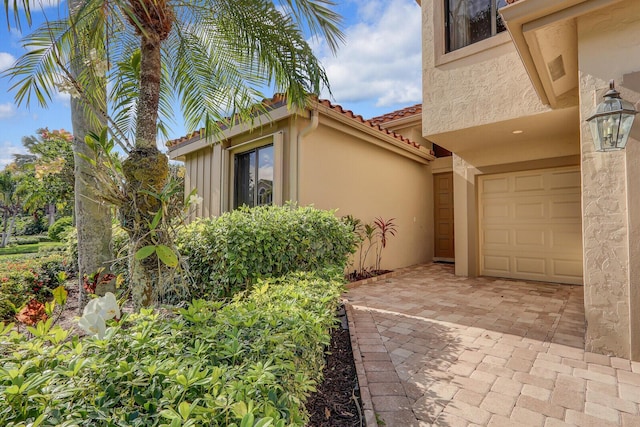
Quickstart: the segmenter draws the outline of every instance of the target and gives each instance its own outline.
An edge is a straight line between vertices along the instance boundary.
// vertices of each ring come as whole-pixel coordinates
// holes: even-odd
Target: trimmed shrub
[[[334,216],[333,212],[319,210],[311,207],[273,206],[262,206],[257,208],[236,210],[213,219],[198,220],[186,227],[179,235],[177,241],[180,253],[186,257],[194,280],[202,288],[193,290],[195,294],[225,297],[245,289],[259,278],[280,276],[293,271],[323,271],[329,269],[344,271],[349,255],[354,251],[356,240],[350,227]]]
[[[198,300],[174,313],[161,314],[143,309],[140,314],[125,315],[118,323],[112,321],[103,340],[91,338],[69,340],[67,332],[56,326],[51,330],[45,322],[32,329],[33,338],[28,339],[16,332],[0,326],[0,423],[7,427],[42,423],[42,426],[86,425],[107,426],[255,426],[304,426],[308,418],[303,404],[320,380],[324,361],[323,349],[330,339],[330,329],[336,324],[335,311],[343,288],[341,282],[324,280],[310,274],[292,274],[287,277],[260,281],[251,293],[227,303]]]
[[[70,215],[65,217],[62,217],[57,220],[49,227],[48,234],[49,238],[53,241],[61,241],[62,233],[67,229],[73,226],[73,219]]]

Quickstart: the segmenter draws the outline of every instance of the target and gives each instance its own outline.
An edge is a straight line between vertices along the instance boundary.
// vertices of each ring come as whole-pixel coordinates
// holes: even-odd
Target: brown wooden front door
[[[433,175],[434,189],[434,217],[435,243],[434,260],[445,261],[453,261],[455,256],[454,247],[454,209],[453,186],[453,172],[437,174]]]

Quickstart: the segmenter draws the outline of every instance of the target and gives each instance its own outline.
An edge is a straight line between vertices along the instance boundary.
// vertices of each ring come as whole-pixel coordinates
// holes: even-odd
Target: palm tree
[[[334,51],[343,36],[339,29],[339,16],[331,10],[331,0],[199,0],[188,2],[177,0],[87,0],[78,5],[68,19],[48,22],[24,40],[29,50],[8,73],[15,79],[16,101],[28,103],[32,95],[41,103],[47,103],[56,84],[83,100],[85,109],[107,122],[111,135],[128,154],[122,165],[124,201],[120,204],[120,217],[133,245],[131,254],[138,253],[140,248],[156,244],[167,236],[151,235],[149,226],[161,207],[157,194],[161,193],[167,182],[168,159],[157,147],[158,130],[165,131],[174,101],[179,103],[187,126],[191,131],[204,125],[205,135],[214,136],[223,126],[252,121],[261,107],[255,101],[265,97],[261,88],[268,87],[285,94],[290,107],[301,107],[329,81],[303,34],[307,30],[326,42]],[[154,255],[141,260],[132,257],[131,281],[134,286],[134,300],[141,305],[150,305],[154,299],[154,283],[163,279],[156,271],[160,264]],[[89,88],[96,88],[105,76],[114,83],[108,99],[113,113],[109,116]],[[84,68],[77,75],[70,71],[82,62]],[[27,9],[29,0],[13,0]],[[170,246],[171,242],[163,240],[163,245]]]

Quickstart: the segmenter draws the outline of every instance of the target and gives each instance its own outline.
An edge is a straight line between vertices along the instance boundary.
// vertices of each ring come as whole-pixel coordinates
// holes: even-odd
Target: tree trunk
[[[141,192],[145,191],[160,194],[167,181],[169,169],[167,157],[157,149],[157,126],[161,71],[161,43],[166,37],[171,28],[172,12],[165,2],[156,2],[151,14],[147,13],[149,9],[141,10],[138,17],[144,26],[148,25],[144,34],[140,34],[141,42],[140,91],[137,120],[135,148],[123,164],[123,172],[126,180],[125,191],[131,203],[121,209],[122,222],[130,237],[130,279],[133,300],[136,306],[149,306],[155,302],[159,290],[164,288],[163,280],[168,280],[168,267],[159,262],[155,253],[143,260],[136,260],[134,256],[138,249],[148,245],[161,244],[172,247],[169,236],[157,232],[153,237],[149,228],[155,214],[162,206],[157,198]]]
[[[15,224],[15,222],[18,212],[16,208],[12,213],[11,217],[10,218],[9,224],[4,234],[3,235],[2,247],[6,247],[9,243]]]
[[[3,208],[3,228],[2,237],[0,241],[0,248],[2,248],[6,247],[7,242],[6,241],[7,231],[9,220],[9,214],[7,210],[8,208],[4,207],[6,208]]]
[[[88,120],[82,106],[77,100],[71,99],[72,113],[72,122],[74,138],[73,144],[75,168],[75,211],[78,245],[78,261],[79,311],[84,308],[86,297],[83,282],[84,277],[96,272],[100,267],[108,267],[108,263],[112,258],[110,248],[112,229],[111,210],[109,206],[99,202],[91,165],[82,158],[80,154],[91,158],[93,154],[83,140],[89,129]]]
[[[55,203],[49,203],[47,206],[48,223],[50,228],[55,222],[55,219],[56,207]]]
[[[86,298],[83,282],[84,277],[96,272],[100,267],[108,267],[108,262],[112,259],[110,248],[112,232],[112,219],[110,206],[104,204],[99,201],[96,185],[91,165],[83,159],[81,155],[92,158],[93,154],[85,142],[85,137],[89,132],[100,133],[100,129],[94,129],[90,126],[91,120],[81,100],[71,97],[71,113],[73,132],[74,137],[73,141],[75,182],[74,186],[75,202],[75,219],[77,231],[78,247],[78,263],[79,311],[83,310]],[[102,95],[102,100],[98,95],[94,95],[95,99],[100,99],[102,105],[97,106],[106,110],[106,87],[101,87],[87,88]],[[71,61],[71,72],[74,77],[78,75],[83,61]],[[84,0],[70,0],[69,7],[72,14]],[[80,53],[80,49],[76,46],[75,53],[77,57]]]

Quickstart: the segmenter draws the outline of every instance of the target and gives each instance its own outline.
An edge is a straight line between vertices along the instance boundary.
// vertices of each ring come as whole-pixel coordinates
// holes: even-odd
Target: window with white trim
[[[445,48],[447,53],[491,37],[506,30],[504,23],[498,12],[499,8],[506,6],[506,0],[443,0],[445,4]]]

